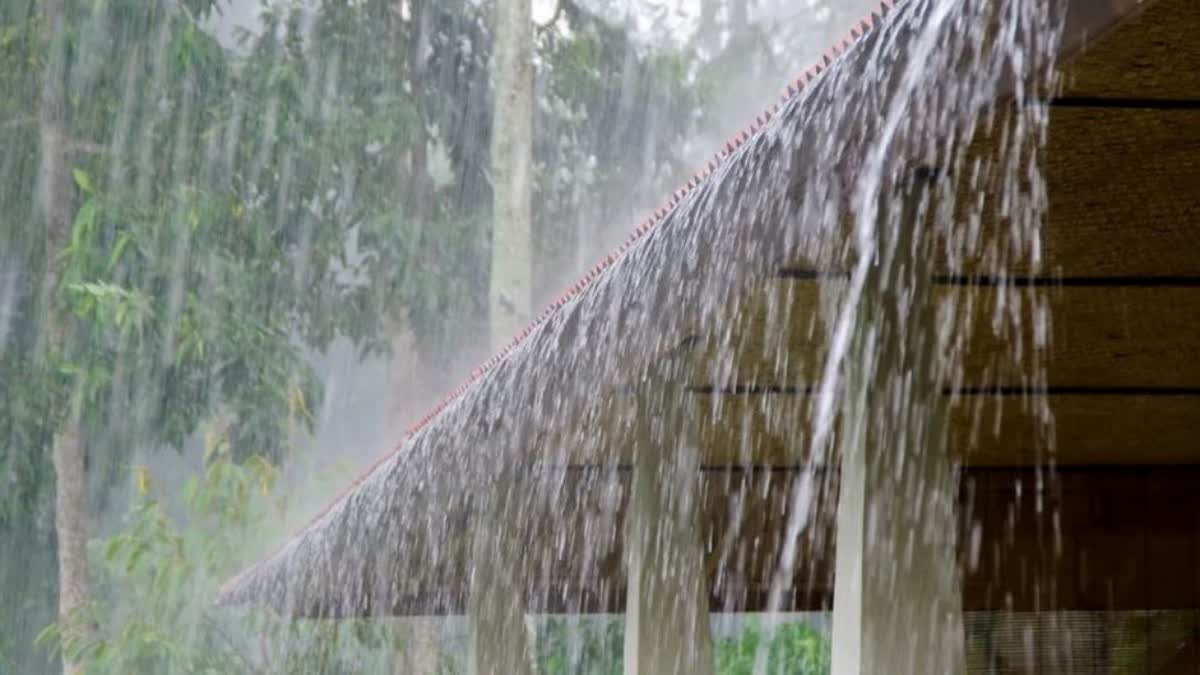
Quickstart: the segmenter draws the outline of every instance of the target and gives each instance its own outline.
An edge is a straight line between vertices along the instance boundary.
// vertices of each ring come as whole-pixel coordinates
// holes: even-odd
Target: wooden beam
[[[1100,284],[1028,288],[943,285],[934,289],[935,300],[954,322],[953,338],[964,340],[959,348],[963,371],[958,386],[975,388],[1018,385],[1037,381],[1030,376],[1045,364],[1048,385],[1080,387],[1200,387],[1200,288],[1200,284],[1132,285],[1129,279]],[[818,381],[826,356],[826,328],[822,323],[821,293],[836,297],[845,283],[784,280],[765,284],[739,308],[732,308],[691,353],[688,377],[693,389],[719,391],[739,385],[759,387],[758,392],[766,395],[810,387]]]
[[[1009,108],[998,109],[993,127],[981,126],[956,177],[958,219],[951,238],[940,245],[934,268],[958,275],[1029,275],[1088,277],[1133,277],[1200,276],[1200,244],[1192,234],[1200,216],[1200,196],[1194,188],[1200,184],[1200,110],[1079,106],[1052,106],[1044,147],[1039,154],[1039,166],[1046,183],[1049,210],[1040,229],[1040,268],[1033,267],[1028,243],[1019,243],[1009,223],[1002,218],[998,198],[1010,189],[1003,185],[1006,141],[1014,117]],[[1200,100],[1200,89],[1193,96]]]
[[[1117,287],[1067,287],[1059,289],[947,288],[938,300],[953,312],[957,334],[964,340],[960,386],[978,388],[1021,385],[1040,382],[1035,376],[1039,368],[1045,368],[1045,385],[1079,387],[1144,387],[1175,388],[1200,386],[1200,315],[1200,287]]]
[[[1011,397],[980,398],[960,401],[953,410],[952,440],[964,453],[965,462],[975,466],[1028,466],[1050,463],[1062,466],[1111,465],[1165,465],[1195,463],[1200,457],[1200,440],[1197,436],[1197,422],[1200,418],[1200,397],[1192,395],[1081,395],[1048,396],[1046,402],[1053,416],[1053,438],[1031,406],[1036,400]]]
[[[1045,182],[1048,211],[1040,228],[1040,265],[1034,266],[1027,232],[1013,230],[998,200],[1014,187],[1005,184],[1015,113],[1011,103],[1002,103],[981,122],[960,166],[942,167],[955,181],[956,221],[938,229],[944,235],[933,253],[933,274],[1069,277],[1200,277],[1200,243],[1192,234],[1200,216],[1200,196],[1194,187],[1200,184],[1200,87],[1185,100],[1135,102],[1126,99],[1092,102],[1077,96],[1071,106],[1051,103],[1045,146],[1038,149],[1038,167]],[[786,261],[782,267],[826,278],[844,276],[843,260],[830,261],[831,269],[813,270],[813,260]],[[843,204],[840,229],[824,227],[832,239],[849,237],[853,216]],[[1195,61],[1181,72],[1200,73],[1200,56]],[[843,242],[834,241],[828,250],[841,250]],[[1027,154],[1036,148],[1022,146]]]
[[[940,303],[957,311],[955,335],[971,335],[961,350],[963,377],[944,384],[955,399],[951,412],[951,447],[973,464],[1012,465],[1054,459],[1063,464],[1170,463],[1200,460],[1200,344],[1200,287],[1175,281],[1134,285],[1125,278],[1112,285],[1067,281],[1065,288],[942,285],[934,289]],[[803,440],[809,432],[812,394],[825,359],[826,327],[820,324],[820,297],[844,280],[784,279],[763,284],[728,315],[717,331],[700,341],[690,356],[691,403],[707,463],[792,465],[806,460]],[[1046,325],[1044,350],[1035,349],[1040,324]],[[1009,316],[995,332],[993,316]],[[1054,427],[1046,426],[1045,410],[1054,416]],[[1044,367],[1045,379],[1031,377]]]
[[[1200,71],[1195,67],[1200,61],[1200,46],[1196,40],[1196,26],[1200,26],[1200,5],[1190,0],[1157,0],[1153,2],[1142,2],[1144,9],[1085,48],[1064,66],[1063,94],[1071,95],[1104,96],[1132,96],[1162,98],[1200,98]],[[1082,6],[1103,4],[1095,1],[1088,3],[1073,3]]]
[[[971,466],[1027,466],[1051,462],[1063,466],[1098,465],[1162,465],[1190,463],[1200,460],[1200,436],[1196,430],[1200,414],[1200,394],[1185,392],[1178,395],[1167,391],[1130,393],[1096,391],[1044,395],[979,395],[955,399],[949,411],[950,448]],[[707,465],[762,465],[782,467],[797,466],[809,460],[807,450],[796,444],[810,435],[810,397],[787,394],[747,395],[692,394],[698,430],[706,439],[704,460]],[[1037,408],[1044,402],[1053,417],[1053,427],[1047,427]]]

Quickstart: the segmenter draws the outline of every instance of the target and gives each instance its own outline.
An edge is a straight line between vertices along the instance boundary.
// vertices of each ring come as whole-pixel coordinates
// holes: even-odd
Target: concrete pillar
[[[840,493],[838,502],[832,658],[832,675],[926,675],[965,672],[964,640],[956,543],[958,486],[956,472],[946,446],[946,403],[943,395],[936,335],[936,311],[930,291],[929,243],[924,237],[929,189],[921,183],[891,201],[902,204],[905,212],[880,218],[878,254],[866,276],[850,350],[845,362],[845,389],[838,443],[841,459]],[[932,180],[930,172],[921,172],[921,182]]]
[[[627,585],[624,643],[624,674],[629,675],[712,675],[715,668],[710,619],[699,488],[699,464],[695,449],[688,444],[683,413],[685,402],[684,393],[669,375],[648,384],[658,390],[632,398],[635,409],[626,411],[634,423],[635,456],[630,497],[626,520],[626,561]]]
[[[525,531],[518,506],[520,493],[512,488],[511,475],[503,471],[485,498],[474,528],[474,548],[468,602],[468,672],[472,675],[531,675],[534,671],[532,642],[526,621],[526,582],[522,551]]]

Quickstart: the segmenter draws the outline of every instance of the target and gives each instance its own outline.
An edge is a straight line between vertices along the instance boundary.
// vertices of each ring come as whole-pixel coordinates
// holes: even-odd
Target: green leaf
[[[115,243],[108,262],[107,271],[111,272],[120,261],[132,238],[128,231],[123,231],[118,237]]]
[[[85,193],[91,195],[95,192],[93,183],[88,173],[79,168],[72,168],[72,174],[75,182],[79,189]]]
[[[85,240],[90,238],[91,233],[96,221],[97,209],[96,203],[94,199],[88,199],[81,206],[77,212],[72,227],[72,240],[71,244],[72,250],[77,252],[81,250],[82,245]]]
[[[124,537],[115,537],[106,544],[103,555],[106,561],[111,562],[116,559],[124,543]]]

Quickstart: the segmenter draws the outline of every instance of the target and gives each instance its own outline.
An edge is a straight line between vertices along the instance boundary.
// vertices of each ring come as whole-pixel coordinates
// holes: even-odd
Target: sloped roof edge
[[[323,519],[372,474],[403,450],[411,439],[437,418],[460,401],[465,393],[485,379],[562,308],[578,299],[619,260],[645,240],[647,234],[668,217],[692,193],[737,153],[739,149],[763,130],[785,104],[793,100],[862,39],[880,26],[899,4],[904,4],[905,0],[882,0],[878,7],[853,25],[845,35],[826,50],[820,59],[787,85],[779,101],[758,115],[748,126],[728,140],[706,165],[683,185],[669,195],[665,202],[633,229],[622,244],[602,258],[582,276],[563,291],[527,326],[487,361],[473,369],[466,380],[446,396],[418,421],[407,429],[402,439],[363,471],[340,493],[318,512],[273,554],[228,580],[218,592],[217,604],[236,602],[233,596],[240,582],[261,565],[285,553],[300,535]]]
[[[470,398],[469,414],[488,404],[483,399],[497,387],[518,385],[530,358],[513,359],[520,352],[532,353],[529,343],[561,338],[562,326],[555,326],[546,340],[541,335],[564,314],[570,322],[576,303],[597,304],[588,295],[611,300],[617,263],[646,264],[642,257],[663,253],[653,235],[666,220],[683,220],[692,208],[713,210],[707,200],[714,173],[723,178],[742,170],[737,161],[768,128],[778,132],[784,106],[790,115],[812,105],[830,104],[826,97],[814,102],[800,97],[846,58],[841,58],[868,35],[879,35],[881,23],[896,9],[890,0],[854,27],[800,78],[788,85],[781,102],[760,115],[747,129],[733,137],[705,168],[674,193],[619,246],[556,299],[541,315],[487,362],[472,371],[471,376],[408,431],[402,441],[372,465],[274,553],[227,581],[218,594],[218,604],[254,602],[276,606],[301,615],[332,615],[340,611],[328,609],[329,597],[314,598],[312,589],[294,590],[311,582],[358,585],[343,592],[360,596],[343,601],[355,607],[345,611],[362,612],[375,601],[363,578],[379,572],[369,567],[379,561],[352,561],[365,567],[356,571],[343,570],[348,558],[329,552],[330,541],[353,545],[365,533],[377,534],[383,515],[370,523],[347,525],[339,515],[346,509],[397,508],[402,498],[389,494],[397,490],[434,490],[419,479],[399,476],[414,469],[414,462],[395,461],[409,448],[423,460],[454,462],[429,453],[440,440],[429,437],[431,430],[445,430],[446,414]],[[1082,35],[1099,36],[1113,16],[1095,22],[1089,11],[1082,11],[1084,25],[1069,26],[1064,51],[1070,53],[1083,46]],[[404,527],[433,533],[430,514],[406,515]],[[1117,0],[1128,5],[1114,14],[1151,3],[1134,0]],[[392,538],[402,535],[387,529],[384,544],[399,546]],[[1089,0],[1061,0],[1072,7],[1089,5]],[[453,424],[469,425],[472,419],[458,415]],[[471,430],[462,430],[463,442],[471,441]],[[749,164],[763,161],[764,157],[751,155]],[[463,469],[446,463],[442,468]],[[901,5],[921,4],[901,1]]]

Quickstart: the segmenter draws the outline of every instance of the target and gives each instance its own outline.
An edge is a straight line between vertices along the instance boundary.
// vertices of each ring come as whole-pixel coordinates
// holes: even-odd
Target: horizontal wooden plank
[[[1034,266],[1029,232],[1014,227],[1004,216],[998,200],[1010,190],[1004,168],[1007,159],[1000,149],[1011,131],[1011,112],[1001,114],[994,130],[980,130],[956,183],[958,220],[938,249],[936,268],[953,274],[1011,276],[1038,274],[1084,277],[1200,275],[1200,240],[1195,235],[1200,213],[1200,110],[1136,109],[1058,106],[1051,108],[1048,135],[1039,163],[1046,185],[1049,212],[1037,232],[1039,263]]]
[[[962,313],[959,327],[970,334],[963,356],[964,384],[974,387],[1022,385],[1033,381],[1038,369],[1045,367],[1045,385],[1083,387],[1200,387],[1200,287],[1072,287],[1052,289],[953,288],[944,290],[939,300]],[[1045,324],[1045,348],[1039,351],[1037,332]]]
[[[1200,387],[1200,286],[1094,286],[1031,288],[944,285],[936,287],[935,300],[955,323],[939,353],[960,362],[963,376],[945,384],[975,388],[1008,387],[1032,384],[1079,387]],[[765,387],[804,387],[818,384],[825,364],[827,332],[823,317],[838,305],[827,300],[823,311],[821,293],[835,294],[842,281],[777,280],[764,285],[721,318],[721,323],[702,333],[689,357],[688,383],[695,386],[759,385]]]
[[[1016,397],[979,398],[956,406],[952,426],[953,447],[963,452],[966,463],[978,466],[1021,466],[1052,461],[1061,466],[1096,465],[1145,465],[1190,463],[1200,461],[1200,396],[1103,395],[1047,396],[1047,403],[1053,414],[1053,437],[1048,432],[1037,413],[1029,410],[1029,402]]]
[[[950,446],[969,466],[1013,467],[1052,462],[1060,466],[1097,465],[1161,465],[1200,462],[1200,396],[1116,395],[1069,394],[1027,397],[1015,396],[970,396],[957,399],[951,407]],[[811,397],[791,394],[736,395],[720,394],[694,394],[689,404],[697,438],[702,438],[704,461],[709,465],[750,464],[792,466],[809,461],[809,416]],[[1039,406],[1048,405],[1053,425],[1048,426]]]
[[[941,233],[933,251],[931,270],[933,274],[1001,276],[1142,277],[1200,276],[1200,238],[1195,236],[1200,217],[1200,109],[1164,109],[1052,105],[1045,144],[1039,151],[1037,165],[1045,182],[1046,215],[1034,231],[1023,220],[1014,226],[1000,200],[1005,199],[1033,200],[1025,173],[1029,157],[1016,160],[1021,176],[1014,178],[1009,167],[1015,116],[1009,103],[992,117],[985,117],[961,164],[945,173],[955,182],[945,198],[954,196],[954,222],[936,224],[931,231]],[[827,250],[854,250],[847,244],[853,223],[852,213],[843,207],[841,228],[827,228],[828,236],[847,240],[830,244]],[[794,260],[791,267],[813,269],[813,260]],[[825,262],[831,268],[847,264],[841,259]],[[1028,155],[1032,139],[1019,149]]]
[[[1168,464],[1200,460],[1200,287],[1130,287],[1076,286],[1060,288],[963,287],[938,286],[937,299],[961,314],[951,335],[972,335],[960,353],[964,376],[944,382],[952,398],[951,447],[972,465],[1023,466],[1052,459],[1060,465],[1113,464]],[[826,331],[820,319],[820,294],[839,282],[807,280],[771,280],[730,310],[712,333],[701,333],[688,357],[687,386],[670,395],[684,400],[690,438],[680,440],[701,449],[703,463],[791,466],[808,460],[811,404],[824,364]],[[631,460],[632,450],[612,435],[614,409],[598,404],[595,415],[560,430],[533,437],[530,460],[592,465]],[[1035,332],[1040,324],[1046,325],[1049,348],[1036,350]],[[597,392],[596,402],[606,401],[614,392]]]
[[[1064,66],[1063,92],[1068,95],[1174,98],[1200,99],[1200,45],[1195,38],[1200,27],[1200,5],[1192,0],[1158,0],[1144,3],[1145,8],[1089,44]]]

